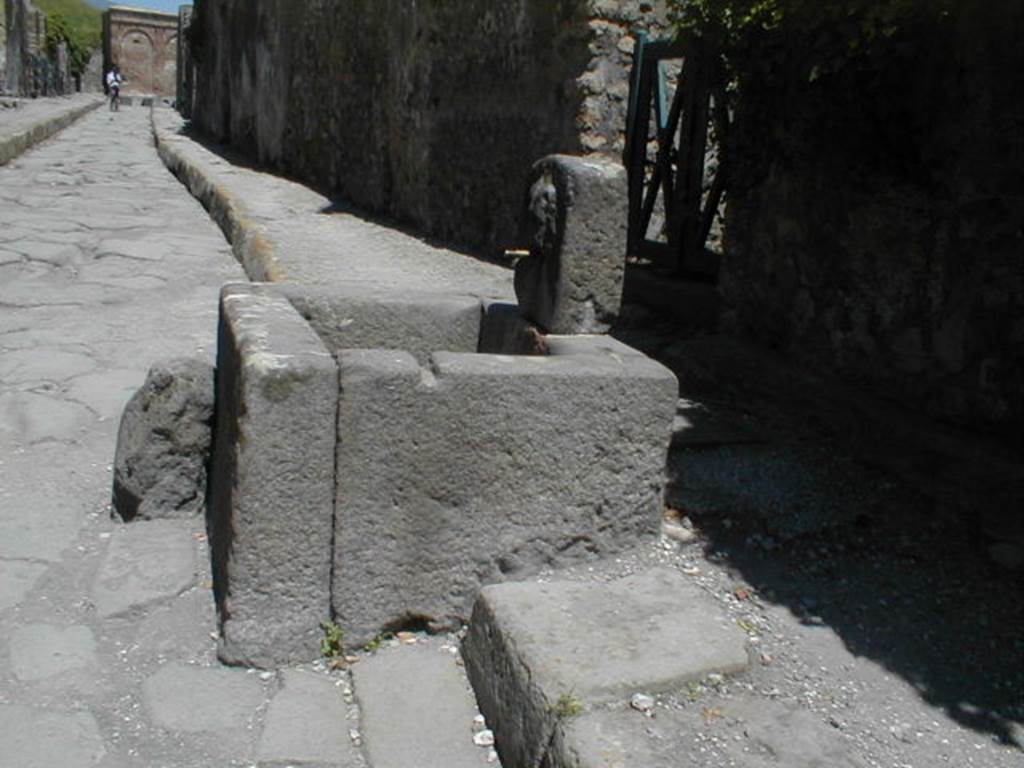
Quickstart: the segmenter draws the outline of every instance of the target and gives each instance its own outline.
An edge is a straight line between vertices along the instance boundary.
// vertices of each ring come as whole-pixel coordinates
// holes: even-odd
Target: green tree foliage
[[[102,17],[101,11],[87,4],[82,0],[35,0],[35,4],[46,14],[46,30],[48,46],[53,50],[60,42],[65,42],[68,47],[71,71],[80,74],[85,68],[92,53],[99,48],[101,41]]]

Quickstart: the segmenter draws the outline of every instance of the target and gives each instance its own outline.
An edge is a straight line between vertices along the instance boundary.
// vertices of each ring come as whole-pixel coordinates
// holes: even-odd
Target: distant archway
[[[123,76],[126,81],[126,90],[148,93],[153,92],[155,83],[154,78],[155,49],[153,38],[144,30],[137,28],[129,28],[120,37],[118,63]]]

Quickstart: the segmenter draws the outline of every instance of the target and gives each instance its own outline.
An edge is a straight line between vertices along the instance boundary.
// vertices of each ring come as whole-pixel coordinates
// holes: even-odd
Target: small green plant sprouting
[[[699,700],[702,692],[702,686],[697,681],[691,681],[687,683],[687,698],[689,702],[694,703]]]
[[[381,632],[363,646],[364,651],[372,653],[380,649],[385,642],[393,638],[394,634],[391,632]]]
[[[571,692],[561,694],[550,710],[559,720],[566,720],[580,715],[583,711],[583,703]]]
[[[320,640],[320,647],[321,655],[328,659],[336,659],[342,657],[343,653],[342,638],[343,640],[343,631],[337,624],[332,621],[323,621],[320,626],[324,633],[324,637]]]

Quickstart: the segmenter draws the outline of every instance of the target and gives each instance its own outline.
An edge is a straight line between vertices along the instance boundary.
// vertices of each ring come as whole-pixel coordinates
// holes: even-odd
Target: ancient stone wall
[[[195,121],[209,133],[290,174],[338,192],[361,207],[393,216],[443,238],[494,251],[516,245],[518,217],[527,176],[534,161],[552,153],[621,152],[634,27],[659,31],[666,15],[664,3],[633,0],[424,0],[356,0],[339,4],[308,0],[201,0],[195,7],[197,75]]]
[[[73,90],[73,81],[70,74],[68,53],[65,44],[58,45],[56,50],[48,50],[46,39],[46,16],[28,0],[5,0],[4,17],[5,43],[2,87],[15,95],[44,96],[65,94]]]
[[[773,167],[767,178],[752,189],[734,189],[728,211],[722,281],[726,326],[783,349],[807,363],[828,369],[947,420],[991,432],[1002,432],[1019,444],[1024,431],[1024,192],[1020,170],[1024,165],[1024,69],[1019,40],[1024,31],[1020,5],[995,13],[989,5],[967,16],[946,66],[938,67],[930,59],[904,95],[913,115],[934,114],[919,145],[926,178],[910,178],[901,168],[868,167],[866,155],[837,166],[835,153],[820,152],[821,137],[792,135],[791,147],[815,147]]]
[[[105,58],[105,71],[117,63],[125,80],[124,92],[170,97],[175,97],[177,82],[178,15],[131,8],[114,7],[104,13],[103,26],[103,38]]]

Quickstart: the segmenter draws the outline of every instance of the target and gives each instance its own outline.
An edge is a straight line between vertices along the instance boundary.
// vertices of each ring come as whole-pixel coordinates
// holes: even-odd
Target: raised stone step
[[[361,707],[362,733],[372,768],[409,768],[416,765],[425,768],[483,768],[500,765],[487,746],[478,746],[474,741],[474,719],[478,714],[472,690],[453,650],[444,638],[434,638],[407,645],[385,648],[356,665],[353,670],[356,697]]]
[[[674,690],[713,673],[730,674],[745,670],[748,660],[744,634],[725,617],[706,594],[674,570],[658,568],[611,582],[510,583],[485,587],[478,598],[463,649],[469,675],[482,711],[495,732],[498,751],[506,766],[574,765],[568,751],[575,749],[562,724],[610,704],[628,716],[632,697]],[[614,762],[587,762],[588,767],[626,765]]]
[[[561,749],[551,752],[550,768],[704,768],[708,766],[737,766],[743,768],[861,768],[862,764],[852,757],[849,748],[836,730],[810,713],[782,703],[738,697],[716,702],[713,706],[699,705],[682,708],[660,706],[646,713],[627,706],[599,709],[563,719],[559,736]]]

